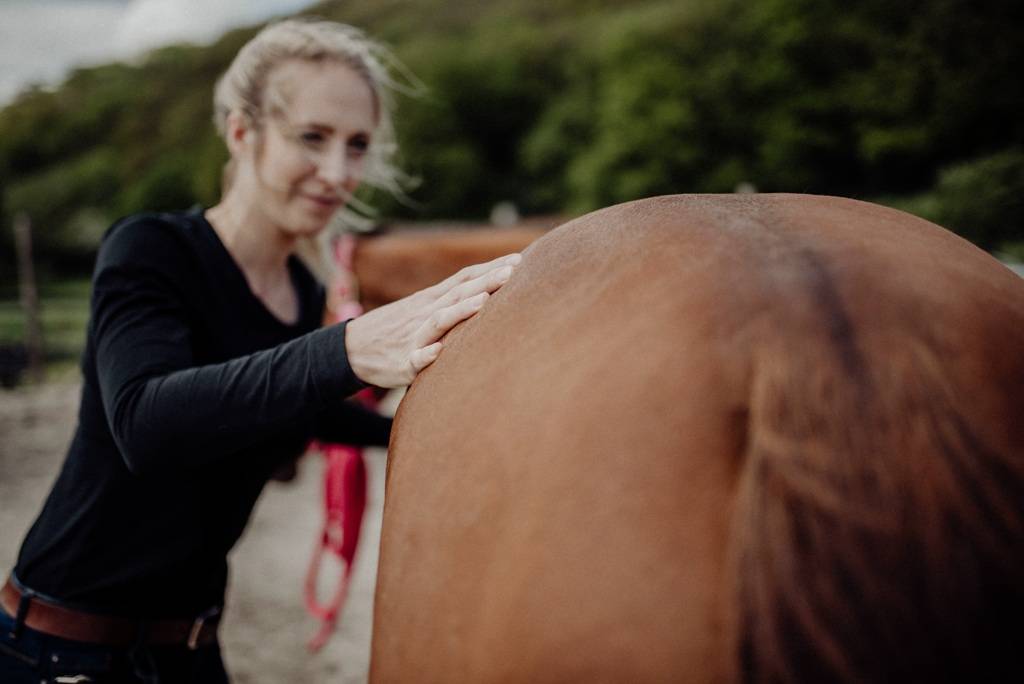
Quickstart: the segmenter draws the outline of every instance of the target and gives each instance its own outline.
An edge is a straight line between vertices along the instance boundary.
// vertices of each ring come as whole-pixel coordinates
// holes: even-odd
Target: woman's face
[[[370,137],[376,125],[375,102],[372,90],[363,78],[348,66],[339,63],[292,60],[275,67],[267,82],[281,104],[281,111],[267,114],[239,163],[251,168],[238,170],[251,172],[256,194],[251,198],[270,221],[293,236],[308,236],[321,230],[354,192],[362,179]]]

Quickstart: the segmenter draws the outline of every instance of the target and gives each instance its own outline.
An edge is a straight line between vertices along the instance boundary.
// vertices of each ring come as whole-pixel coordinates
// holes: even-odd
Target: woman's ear
[[[236,110],[229,113],[226,122],[226,144],[232,157],[238,157],[243,155],[251,144],[255,132],[249,119],[240,112]]]

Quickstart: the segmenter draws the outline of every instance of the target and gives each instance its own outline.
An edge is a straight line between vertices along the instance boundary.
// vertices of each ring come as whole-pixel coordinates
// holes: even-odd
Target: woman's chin
[[[302,216],[297,218],[289,226],[291,232],[298,237],[312,237],[320,233],[326,228],[340,209],[336,208],[329,211],[322,211],[304,212]]]

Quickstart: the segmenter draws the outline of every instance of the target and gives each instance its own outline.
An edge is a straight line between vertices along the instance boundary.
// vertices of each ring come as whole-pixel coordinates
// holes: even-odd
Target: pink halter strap
[[[361,448],[349,445],[331,444],[315,444],[324,456],[324,524],[312,556],[305,580],[305,604],[308,612],[321,621],[321,628],[308,644],[310,651],[317,651],[325,644],[334,630],[346,597],[366,504],[366,469]],[[344,233],[334,244],[333,256],[340,273],[331,286],[330,322],[340,322],[360,315],[362,311],[356,292],[352,263],[356,241],[354,236]],[[317,596],[317,583],[325,551],[338,558],[345,566],[337,589],[326,603],[321,603]],[[371,408],[376,408],[376,399],[369,388],[357,392],[356,400]]]

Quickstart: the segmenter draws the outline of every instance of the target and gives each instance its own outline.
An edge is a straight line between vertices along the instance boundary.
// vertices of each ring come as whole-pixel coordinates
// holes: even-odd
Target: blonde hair
[[[251,126],[259,128],[267,116],[278,114],[288,105],[283,93],[271,86],[270,75],[282,62],[295,59],[316,62],[334,61],[346,65],[365,79],[372,92],[375,106],[376,128],[371,137],[362,183],[385,191],[401,199],[405,198],[404,190],[412,181],[395,163],[398,147],[393,124],[394,92],[418,96],[424,87],[384,46],[372,40],[355,27],[330,21],[308,18],[293,18],[270,24],[242,47],[227,70],[217,82],[214,93],[214,122],[221,136],[226,136],[228,116],[233,112],[239,112]],[[365,229],[372,225],[373,208],[353,196],[339,214],[336,229]],[[325,231],[317,240],[300,246],[298,251],[321,279],[328,277],[331,264],[323,247],[333,231]],[[234,172],[234,161],[230,159],[225,168],[222,192],[228,191]],[[401,82],[391,77],[392,70],[399,75]]]

